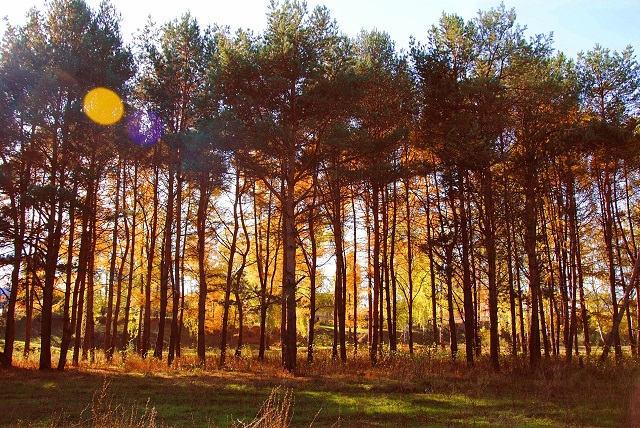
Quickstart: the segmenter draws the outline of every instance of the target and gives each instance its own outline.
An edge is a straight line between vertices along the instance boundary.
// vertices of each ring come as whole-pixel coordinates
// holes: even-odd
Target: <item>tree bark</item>
[[[372,205],[373,227],[373,256],[371,262],[373,266],[372,310],[369,322],[371,323],[371,335],[372,337],[370,349],[370,359],[373,364],[377,363],[378,342],[379,338],[378,334],[379,306],[379,295],[381,287],[380,278],[380,248],[379,193],[379,186],[375,181],[372,187]]]
[[[181,251],[181,234],[183,186],[183,182],[184,178],[179,169],[177,173],[177,180],[176,214],[175,212],[176,222],[175,255],[173,264],[174,270],[172,285],[172,312],[170,336],[169,353],[167,361],[168,365],[171,365],[177,352],[179,332],[180,327],[179,323],[180,295],[180,276],[181,261],[183,258]]]
[[[296,294],[297,282],[295,277],[296,267],[296,240],[295,209],[295,187],[296,183],[295,174],[295,153],[288,153],[289,158],[287,164],[291,167],[287,168],[283,184],[281,201],[282,207],[282,227],[283,247],[282,284],[285,321],[285,336],[283,341],[284,349],[284,368],[292,373],[296,367],[297,342],[296,321]]]
[[[166,214],[162,248],[160,286],[160,299],[159,318],[158,333],[154,353],[154,358],[161,359],[163,358],[165,328],[168,302],[169,283],[172,264],[172,232],[174,216],[174,191],[175,171],[173,166],[169,166],[168,189],[168,194],[166,206]]]
[[[309,273],[310,288],[309,303],[309,315],[307,331],[308,342],[307,345],[307,360],[309,363],[313,362],[314,356],[315,325],[316,319],[316,290],[317,262],[318,252],[315,226],[316,220],[316,211],[318,183],[317,178],[317,171],[313,177],[313,187],[310,205],[308,208],[307,223],[309,238],[311,247],[307,262]]]
[[[150,349],[151,325],[151,283],[153,275],[153,265],[155,256],[157,233],[158,211],[159,197],[158,193],[159,179],[159,167],[154,165],[153,202],[153,209],[151,223],[151,227],[149,228],[147,240],[148,244],[146,248],[147,266],[147,275],[145,279],[144,290],[144,316],[142,336],[140,352],[143,358],[146,358]],[[154,158],[158,158],[158,147],[156,144],[154,154]]]
[[[63,371],[66,364],[67,354],[72,338],[73,327],[70,312],[72,303],[71,300],[72,296],[71,289],[73,262],[73,252],[75,236],[75,216],[77,192],[78,184],[76,179],[69,210],[69,231],[66,266],[65,294],[63,306],[63,325],[59,359],[57,369]],[[6,344],[5,349],[6,352]]]
[[[391,313],[389,314],[390,322],[389,340],[390,342],[390,351],[393,352],[397,351],[397,278],[395,270],[395,254],[396,242],[397,220],[397,182],[394,180],[393,187],[393,206],[390,233],[389,269],[391,292]]]
[[[536,172],[532,172],[525,178],[525,193],[524,216],[525,235],[524,244],[528,260],[529,276],[529,284],[531,296],[531,317],[529,335],[529,354],[530,366],[532,370],[536,370],[539,366],[542,359],[540,338],[539,311],[540,277],[536,248],[537,240],[537,221],[538,217],[537,212],[538,200],[536,190]]]
[[[614,257],[613,240],[613,221],[612,192],[610,180],[610,173],[607,167],[605,168],[603,181],[598,180],[600,187],[603,232],[608,268],[609,284],[612,308],[612,318],[614,325],[619,313],[616,285],[616,273]],[[616,362],[621,360],[622,352],[620,338],[618,329],[612,330],[614,336]]]
[[[206,242],[206,225],[207,213],[209,202],[209,180],[208,176],[201,176],[199,186],[199,195],[196,221],[197,225],[197,246],[198,268],[198,282],[199,286],[198,301],[198,315],[197,352],[200,365],[205,365],[206,361],[205,336],[205,325],[206,303],[208,288],[206,274],[205,256]]]
[[[47,370],[51,368],[51,346],[52,330],[53,298],[61,236],[63,216],[63,204],[59,201],[57,189],[63,186],[64,182],[62,178],[64,174],[64,169],[59,163],[59,142],[57,137],[54,137],[49,178],[50,193],[47,200],[48,214],[46,225],[46,250],[44,271],[45,277],[42,293],[41,334],[41,344],[39,366],[40,370]]]
[[[95,328],[94,305],[94,284],[95,262],[95,257],[97,238],[97,183],[96,184],[91,200],[89,228],[92,237],[90,241],[91,245],[88,255],[86,290],[86,298],[85,302],[86,310],[85,331],[82,346],[82,360],[89,359],[92,364],[95,360]]]
[[[128,280],[127,292],[124,312],[124,316],[121,341],[121,348],[123,352],[123,359],[126,358],[130,338],[129,327],[129,323],[131,307],[131,302],[133,287],[133,280],[135,268],[135,254],[137,233],[137,217],[136,212],[138,204],[138,166],[136,162],[134,166],[132,213],[130,233],[131,249],[129,261]]]
[[[499,371],[500,367],[499,356],[500,352],[499,345],[498,304],[498,294],[496,272],[496,255],[495,234],[496,230],[495,221],[494,195],[493,184],[493,175],[489,166],[482,175],[482,183],[484,199],[484,214],[483,231],[485,240],[487,271],[487,277],[489,292],[490,343],[490,359],[494,370]]]
[[[332,180],[329,184],[331,203],[331,217],[335,250],[335,260],[336,264],[334,290],[334,311],[335,315],[334,330],[334,335],[333,358],[337,358],[339,353],[340,359],[344,364],[347,358],[346,345],[346,301],[345,297],[346,287],[346,264],[344,251],[343,212],[343,199],[341,193],[340,178]]]
[[[629,303],[629,299],[631,291],[636,285],[638,281],[638,277],[640,274],[640,258],[637,254],[634,266],[631,277],[624,290],[622,304],[616,318],[615,319],[611,330],[606,339],[600,359],[603,363],[607,358],[610,348],[615,343],[615,337],[619,330],[619,326]],[[615,359],[618,363],[619,359]]]
[[[407,271],[408,293],[408,322],[408,340],[409,354],[413,355],[414,351],[413,334],[413,317],[414,295],[413,272],[413,258],[412,225],[412,214],[410,198],[410,180],[406,179],[404,184],[405,192],[404,196],[405,198],[406,217],[407,249]],[[428,236],[427,246],[430,247],[431,243]]]
[[[219,363],[221,367],[225,365],[226,358],[228,329],[228,323],[230,303],[230,298],[235,276],[233,271],[235,255],[237,250],[237,239],[240,226],[238,209],[240,204],[241,197],[240,176],[240,171],[236,169],[235,180],[235,196],[233,206],[233,226],[231,230],[231,242],[229,246],[229,256],[227,262],[227,266],[226,281],[224,293],[224,305],[221,332],[220,335],[220,351],[221,351]]]
[[[118,269],[117,276],[116,299],[112,323],[112,329],[111,342],[109,347],[111,354],[108,358],[112,358],[113,352],[117,351],[119,346],[118,339],[118,325],[120,316],[122,293],[122,285],[124,277],[124,271],[131,245],[131,239],[130,230],[126,216],[126,180],[124,180],[124,175],[122,175],[122,179],[118,180],[122,182],[122,207],[124,228],[125,240],[125,246]],[[123,170],[120,174],[124,174]]]
[[[459,167],[458,173],[459,222],[461,235],[462,257],[463,279],[463,299],[464,309],[465,343],[467,366],[474,366],[475,335],[474,320],[474,306],[472,284],[471,279],[470,258],[469,223],[467,218],[466,185],[466,171]]]
[[[434,242],[434,237],[433,226],[431,216],[431,208],[429,204],[429,199],[430,191],[428,187],[428,176],[425,176],[425,183],[426,185],[425,190],[426,194],[425,195],[426,201],[424,205],[426,216],[427,240],[427,252],[429,263],[429,270],[431,289],[431,300],[433,343],[435,348],[438,344],[440,335],[437,316],[437,295],[436,272],[433,244]],[[434,180],[437,180],[436,175],[434,171]],[[440,345],[444,346],[444,341],[442,341]],[[437,185],[436,187],[436,192],[438,192]]]
[[[353,254],[352,269],[353,277],[352,286],[354,303],[353,312],[353,337],[354,355],[357,355],[358,345],[358,305],[359,301],[358,290],[358,277],[357,272],[358,266],[357,255],[358,251],[357,232],[357,215],[355,205],[355,196],[352,190],[351,198],[351,202],[353,218]]]
[[[511,353],[513,357],[516,357],[518,353],[518,338],[517,327],[516,304],[516,296],[514,282],[514,271],[516,267],[513,262],[513,255],[512,224],[514,220],[510,208],[510,202],[507,198],[506,187],[507,186],[505,182],[505,197],[506,237],[506,241],[507,263],[506,267],[507,271],[507,279],[509,290],[509,300],[511,332]]]
[[[121,177],[122,161],[118,160],[118,165],[115,196],[115,201],[112,234],[112,246],[109,270],[109,277],[107,285],[107,309],[105,325],[104,346],[103,348],[108,361],[112,360],[113,350],[111,349],[112,321],[114,306],[114,284],[116,273],[116,262],[118,246],[118,227],[120,203],[119,196],[119,192]]]
[[[12,364],[15,335],[15,311],[20,281],[20,272],[22,268],[23,261],[24,241],[26,229],[26,205],[24,201],[24,194],[30,169],[29,167],[21,166],[20,177],[20,182],[16,189],[20,194],[12,193],[10,197],[12,224],[13,222],[13,258],[11,278],[11,288],[7,310],[7,315],[5,328],[4,359],[0,359],[0,363],[5,366],[10,367]]]
[[[243,344],[244,316],[244,309],[242,291],[242,280],[247,261],[248,255],[250,251],[250,238],[244,217],[244,212],[241,203],[239,212],[240,216],[240,220],[244,237],[245,245],[245,250],[240,252],[241,260],[240,265],[235,275],[235,283],[234,292],[236,301],[238,316],[238,337],[235,355],[236,358],[241,356]]]
[[[267,204],[266,229],[264,236],[262,230],[258,216],[257,196],[256,185],[254,181],[253,186],[253,195],[254,205],[253,209],[254,217],[254,243],[257,267],[260,285],[259,295],[260,307],[260,337],[259,352],[258,356],[261,361],[264,361],[266,348],[268,346],[267,327],[267,313],[268,309],[271,304],[272,295],[273,281],[271,281],[272,287],[268,291],[269,279],[269,273],[272,262],[271,261],[272,254],[271,247],[271,232],[273,212],[273,194],[269,192]],[[277,257],[278,251],[276,247],[273,265],[277,265]],[[275,274],[275,268],[273,273]]]
[[[84,314],[84,300],[86,285],[89,256],[92,246],[92,236],[90,223],[92,200],[94,194],[92,181],[90,181],[84,203],[82,206],[82,215],[81,234],[80,249],[78,257],[78,265],[73,294],[73,308],[71,325],[75,330],[74,350],[71,363],[75,366],[79,365],[80,348],[82,341],[82,321]]]

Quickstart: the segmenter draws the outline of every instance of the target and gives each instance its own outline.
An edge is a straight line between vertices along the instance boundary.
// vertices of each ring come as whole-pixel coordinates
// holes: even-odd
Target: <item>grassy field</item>
[[[431,355],[424,351],[413,357],[405,356],[386,357],[374,368],[365,356],[352,358],[344,365],[332,361],[329,354],[319,353],[315,363],[307,365],[302,356],[295,376],[280,369],[278,354],[274,351],[264,363],[252,356],[236,359],[230,356],[227,368],[219,369],[212,358],[205,369],[197,367],[192,356],[182,357],[174,367],[168,368],[163,362],[131,356],[124,363],[118,355],[110,365],[99,356],[94,364],[83,363],[64,372],[35,370],[35,360],[17,360],[16,368],[0,370],[1,426],[161,426],[208,427],[249,426],[271,393],[290,407],[290,427],[416,427],[439,426],[619,427],[640,426],[640,421],[634,421],[632,398],[639,395],[640,375],[637,362],[628,361],[621,367],[597,364],[587,361],[582,368],[577,364],[569,366],[559,361],[546,361],[540,371],[531,374],[524,360],[504,360],[502,372],[494,374],[483,360],[470,370],[463,361],[454,362],[442,355]]]

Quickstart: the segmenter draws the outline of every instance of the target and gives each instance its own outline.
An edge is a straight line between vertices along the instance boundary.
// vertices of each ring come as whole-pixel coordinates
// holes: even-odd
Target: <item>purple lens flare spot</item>
[[[151,145],[156,143],[163,135],[163,125],[161,119],[155,112],[148,110],[141,111],[137,111],[128,119],[127,130],[129,137],[135,142],[142,145]]]

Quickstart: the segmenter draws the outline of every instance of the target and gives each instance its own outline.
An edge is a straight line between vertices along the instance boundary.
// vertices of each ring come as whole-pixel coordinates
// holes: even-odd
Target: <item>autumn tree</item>
[[[20,67],[32,74],[28,84],[42,85],[39,91],[30,91],[29,98],[22,98],[38,109],[38,114],[27,122],[33,136],[38,135],[36,151],[43,155],[38,167],[46,181],[34,187],[33,201],[42,211],[45,222],[43,228],[45,236],[43,250],[36,256],[41,260],[43,279],[38,278],[43,287],[40,368],[47,369],[51,367],[51,344],[54,291],[58,276],[58,263],[63,245],[63,230],[70,206],[74,206],[73,177],[70,172],[83,160],[76,161],[76,154],[85,153],[87,148],[95,152],[107,153],[110,144],[95,146],[96,142],[104,142],[113,135],[114,129],[93,124],[81,111],[82,100],[89,90],[99,86],[109,87],[123,94],[124,84],[131,75],[133,66],[129,52],[123,47],[115,12],[109,4],[103,4],[98,11],[93,11],[82,1],[56,1],[50,5],[44,21],[33,11],[31,20],[22,31],[32,40],[20,49],[2,56],[8,60],[14,55],[26,55],[25,59],[43,60],[47,65],[31,70],[32,61],[22,62]],[[64,342],[68,343],[71,330],[69,316],[70,281],[66,281]],[[26,95],[22,89],[15,93],[20,97]],[[102,156],[100,166],[104,166],[106,158]]]
[[[198,117],[198,101],[203,98],[210,64],[214,48],[209,32],[202,32],[196,20],[186,13],[179,19],[165,24],[159,31],[157,42],[151,39],[143,43],[144,70],[148,72],[140,80],[140,92],[143,100],[156,110],[166,127],[166,132],[162,142],[166,143],[167,157],[164,158],[168,171],[167,184],[167,204],[162,245],[160,287],[160,321],[154,356],[162,359],[164,344],[164,331],[169,292],[171,291],[172,303],[169,363],[173,360],[176,351],[179,326],[177,322],[180,299],[180,288],[181,230],[182,199],[184,178],[183,157],[185,135],[189,132],[194,132]]]
[[[0,116],[2,131],[2,151],[0,155],[2,159],[1,186],[2,192],[9,200],[9,204],[2,207],[3,217],[10,220],[3,227],[3,240],[10,242],[12,247],[11,280],[5,330],[4,359],[1,363],[8,366],[12,365],[15,336],[15,314],[22,274],[25,269],[23,255],[27,253],[25,246],[25,236],[27,232],[27,211],[30,204],[27,197],[27,190],[31,184],[31,172],[35,165],[40,162],[34,141],[36,135],[33,131],[44,124],[40,111],[41,105],[29,99],[48,80],[39,72],[44,66],[45,40],[40,16],[32,10],[27,24],[21,28],[9,30],[5,37],[0,65],[0,91],[3,101]]]
[[[474,310],[471,278],[468,206],[468,193],[469,172],[475,164],[474,155],[479,148],[476,143],[478,130],[473,101],[474,89],[470,79],[472,71],[473,45],[472,39],[475,29],[472,23],[465,23],[461,17],[453,15],[442,15],[438,26],[433,26],[429,34],[430,42],[425,46],[414,46],[412,53],[417,76],[421,107],[420,128],[423,144],[436,154],[448,180],[448,187],[451,197],[455,197],[458,207],[452,206],[454,217],[454,236],[459,235],[461,251],[466,356],[468,364],[473,365],[474,346]],[[451,307],[449,316],[453,317]],[[456,329],[454,323],[450,330]],[[454,268],[448,263],[449,269]]]
[[[387,298],[391,300],[389,275],[383,283],[382,266],[389,260],[383,260],[383,253],[388,247],[388,242],[383,242],[381,218],[384,208],[380,201],[385,188],[398,174],[398,151],[401,141],[407,137],[411,102],[410,88],[411,88],[406,59],[396,53],[394,44],[387,33],[375,31],[368,32],[362,31],[356,42],[356,70],[358,74],[360,90],[354,115],[354,134],[353,152],[357,157],[355,178],[362,181],[371,195],[371,206],[373,242],[372,249],[373,299],[372,330],[373,336],[370,345],[370,359],[375,362],[377,357],[382,315],[383,289],[386,283]],[[390,321],[389,335],[392,350],[395,346],[395,339],[392,312],[388,303],[387,316]]]
[[[620,53],[610,51],[596,44],[593,50],[580,54],[578,58],[578,74],[581,87],[581,98],[584,120],[589,129],[585,135],[586,143],[592,154],[590,165],[591,174],[597,184],[599,207],[608,273],[608,282],[611,300],[613,325],[618,317],[619,307],[617,288],[620,280],[617,273],[623,271],[623,266],[616,262],[617,234],[625,232],[617,230],[616,225],[619,214],[616,209],[616,197],[617,177],[625,160],[631,159],[637,152],[637,144],[633,131],[637,125],[637,110],[640,97],[640,67],[630,46]],[[621,342],[618,330],[613,327],[614,347],[617,362],[621,357]],[[623,277],[623,292],[627,292]],[[630,258],[634,259],[638,255],[632,254]],[[627,288],[632,288],[635,284],[629,284]],[[604,356],[609,348],[605,347]]]
[[[330,19],[327,9],[318,7],[309,13],[303,3],[286,1],[281,5],[272,1],[268,18],[268,27],[260,38],[242,32],[222,46],[222,72],[220,83],[223,99],[233,117],[235,128],[233,135],[236,156],[244,167],[252,171],[273,193],[279,202],[282,215],[282,290],[286,330],[283,339],[283,358],[285,368],[291,371],[296,367],[296,292],[298,281],[296,274],[296,259],[297,241],[296,222],[298,204],[309,189],[303,184],[317,161],[318,139],[332,108],[331,99],[327,94],[332,81],[327,72],[332,57],[338,54],[336,43],[338,39],[336,24]],[[270,177],[277,177],[277,182],[273,183]]]

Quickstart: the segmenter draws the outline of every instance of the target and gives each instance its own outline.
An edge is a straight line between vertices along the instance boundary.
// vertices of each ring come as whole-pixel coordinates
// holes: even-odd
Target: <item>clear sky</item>
[[[554,47],[571,57],[575,57],[578,52],[591,49],[598,43],[612,50],[620,51],[630,44],[637,50],[640,46],[640,0],[503,0],[507,8],[515,8],[519,24],[528,28],[526,35],[554,33]],[[439,18],[443,12],[457,14],[466,19],[474,18],[479,10],[488,10],[499,5],[501,0],[306,0],[310,10],[318,4],[327,6],[342,32],[354,37],[361,29],[378,29],[389,33],[399,49],[408,49],[410,35],[420,41],[424,41],[428,30]],[[189,10],[202,27],[215,23],[229,26],[233,30],[242,27],[258,32],[265,29],[269,0],[110,0],[122,16],[122,30],[126,41],[130,41],[133,33],[144,25],[150,14],[156,23],[160,24],[178,17]],[[23,25],[26,11],[33,6],[41,10],[45,10],[45,2],[41,0],[3,0],[0,16],[7,16],[12,25]],[[90,6],[96,8],[101,0],[86,0]],[[0,33],[4,34],[5,24],[0,22]]]

